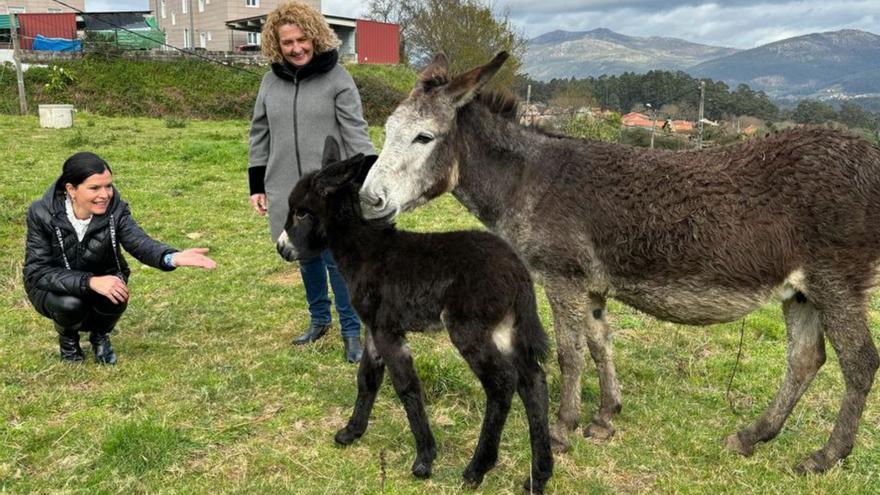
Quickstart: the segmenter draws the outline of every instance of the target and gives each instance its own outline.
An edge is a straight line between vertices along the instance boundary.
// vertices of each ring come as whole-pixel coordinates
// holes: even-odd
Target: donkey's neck
[[[474,103],[462,109],[458,115],[457,128],[461,145],[458,150],[458,183],[452,194],[484,224],[491,230],[497,230],[532,203],[524,197],[539,194],[540,184],[529,184],[529,191],[524,188],[524,178],[530,175],[528,155],[529,140],[535,137],[513,122],[492,113],[481,105]]]

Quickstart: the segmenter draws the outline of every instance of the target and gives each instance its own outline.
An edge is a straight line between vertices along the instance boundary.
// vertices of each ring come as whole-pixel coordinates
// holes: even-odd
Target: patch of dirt
[[[302,285],[302,278],[298,268],[292,268],[272,275],[268,278],[268,282],[276,285],[292,287]]]

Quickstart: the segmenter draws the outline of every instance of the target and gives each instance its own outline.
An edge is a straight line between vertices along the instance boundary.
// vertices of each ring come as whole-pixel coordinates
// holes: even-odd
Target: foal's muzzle
[[[289,262],[295,261],[299,258],[299,254],[293,245],[290,241],[286,231],[284,231],[279,237],[276,243],[276,250],[283,259]]]

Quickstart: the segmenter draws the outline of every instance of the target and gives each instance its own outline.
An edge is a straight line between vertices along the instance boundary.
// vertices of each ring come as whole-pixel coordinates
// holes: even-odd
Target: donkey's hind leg
[[[528,364],[528,369],[520,372],[518,379],[518,393],[523,403],[528,418],[532,458],[530,478],[525,481],[524,486],[526,492],[538,494],[543,492],[545,486],[552,474],[553,463],[548,424],[548,393],[545,373],[538,362],[532,362]]]
[[[728,449],[747,456],[753,454],[756,443],[770,440],[778,434],[787,418],[825,361],[825,352],[823,336],[818,313],[814,305],[800,294],[796,297],[790,298],[783,302],[783,309],[787,331],[787,368],[784,380],[769,408],[754,424],[728,437],[725,444]]]
[[[418,478],[427,478],[431,476],[433,462],[436,457],[436,444],[429,425],[425,409],[421,386],[413,366],[413,359],[402,332],[376,331],[373,335],[376,348],[386,365],[394,388],[404,407],[411,430],[415,438],[416,448],[416,458],[411,468],[412,474]]]
[[[341,445],[349,445],[356,439],[362,436],[366,430],[375,399],[383,379],[385,366],[375,347],[371,330],[367,329],[365,333],[365,349],[360,363],[357,377],[358,393],[353,412],[346,426],[335,434],[335,441]]]
[[[505,355],[505,351],[499,350],[492,338],[485,328],[474,323],[464,324],[455,324],[448,321],[450,338],[482,384],[486,395],[486,404],[479,439],[471,460],[463,473],[463,478],[469,486],[476,487],[481,483],[486,473],[496,465],[502,431],[511,407],[512,399],[517,383],[517,378],[511,355]],[[508,336],[512,335],[513,327],[495,331],[509,332]],[[478,335],[483,335],[486,339],[474,339]]]
[[[841,301],[837,304],[827,304],[823,301],[820,317],[824,331],[838,356],[845,384],[845,392],[835,425],[827,443],[823,448],[815,452],[795,469],[799,472],[822,472],[829,469],[848,456],[852,449],[861,416],[877,370],[880,365],[880,357],[871,336],[867,321],[864,296],[854,297],[849,300]]]

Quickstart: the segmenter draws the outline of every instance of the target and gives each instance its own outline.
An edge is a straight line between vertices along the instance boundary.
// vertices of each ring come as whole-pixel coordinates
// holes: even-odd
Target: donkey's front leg
[[[402,402],[407,415],[411,430],[415,438],[417,455],[412,467],[412,474],[419,478],[427,478],[431,476],[432,464],[436,456],[436,444],[428,423],[420,383],[413,366],[413,362],[410,350],[404,339],[403,332],[397,333],[379,331],[374,334],[375,347],[388,368],[391,379],[396,392]]]
[[[367,428],[370,414],[379,388],[383,379],[385,366],[375,347],[371,329],[368,328],[365,334],[365,348],[360,363],[357,377],[358,393],[353,412],[346,426],[336,433],[335,442],[341,445],[348,445],[362,436]]]
[[[613,359],[613,347],[611,337],[611,330],[605,319],[605,299],[592,293],[589,298],[590,310],[585,319],[587,332],[586,337],[591,356],[597,368],[601,400],[599,409],[593,418],[590,425],[583,430],[584,436],[600,440],[606,440],[614,434],[613,415],[621,411],[621,395]]]

